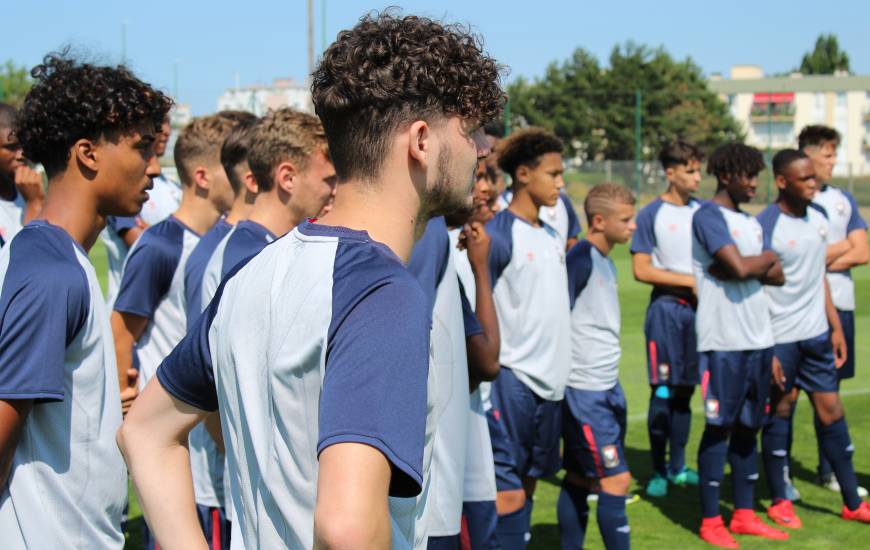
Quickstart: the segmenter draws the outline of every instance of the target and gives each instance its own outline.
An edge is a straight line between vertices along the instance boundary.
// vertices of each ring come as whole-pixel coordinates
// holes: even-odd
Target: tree
[[[16,67],[11,60],[7,60],[3,66],[0,66],[0,101],[11,104],[17,107],[23,102],[24,98],[32,85],[32,81],[26,69]]]
[[[800,72],[807,75],[820,74],[832,74],[836,71],[843,71],[850,72],[850,64],[848,54],[840,49],[836,35],[832,34],[821,34],[817,39],[813,51],[805,54],[802,59],[800,67]]]
[[[730,114],[726,105],[709,89],[700,68],[689,59],[677,62],[662,48],[653,49],[630,42],[612,49],[607,68],[602,67],[594,56],[582,49],[576,50],[571,58],[560,65],[554,63],[549,66],[544,77],[533,83],[520,79],[509,87],[512,113],[530,124],[543,126],[553,131],[567,143],[572,153],[586,159],[633,159],[635,152],[635,124],[637,91],[641,97],[641,137],[643,158],[654,158],[663,143],[678,137],[689,140],[708,150],[725,141],[743,138],[740,127]]]

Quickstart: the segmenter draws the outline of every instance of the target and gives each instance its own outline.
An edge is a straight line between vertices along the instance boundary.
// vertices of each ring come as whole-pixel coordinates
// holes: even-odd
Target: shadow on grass
[[[142,550],[144,547],[144,530],[145,522],[143,516],[140,515],[127,521],[125,528],[127,536],[124,548],[126,550]]]

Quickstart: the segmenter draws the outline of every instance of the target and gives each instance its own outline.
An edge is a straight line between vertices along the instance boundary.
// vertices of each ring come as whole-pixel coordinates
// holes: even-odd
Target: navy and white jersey
[[[491,238],[489,261],[494,300],[498,317],[501,340],[500,363],[512,369],[518,379],[543,399],[557,401],[562,399],[570,368],[570,313],[564,243],[554,230],[545,224],[535,227],[508,210],[500,211],[485,227]]]
[[[392,465],[391,496],[414,497],[420,492],[423,479],[423,451],[425,435],[431,309],[420,285],[388,247],[371,240],[366,232],[306,222],[233,270],[222,283],[211,303],[192,329],[156,372],[162,386],[178,399],[207,412],[219,408],[230,472],[233,513],[245,548],[312,548],[319,452],[332,445],[350,442],[367,444],[381,451]],[[393,548],[409,548],[411,541],[402,538],[403,530],[393,521]]]
[[[187,312],[187,327],[190,328],[208,304],[202,304],[202,286],[207,264],[218,245],[234,227],[221,218],[199,241],[193,249],[185,265],[184,274],[184,285],[185,305]]]
[[[848,192],[826,184],[816,195],[813,202],[823,207],[828,215],[829,225],[829,242],[833,243],[846,239],[852,231],[869,228],[866,221],[862,218],[857,204],[853,196]],[[850,270],[846,271],[828,273],[827,278],[829,283],[832,301],[837,309],[843,311],[855,311],[855,289]]]
[[[539,208],[539,219],[555,230],[565,244],[568,239],[577,239],[581,231],[581,226],[579,217],[568,195],[564,191],[560,191],[560,196],[557,204],[551,207],[547,206],[543,206]],[[500,210],[507,210],[513,195],[511,190],[507,189],[496,199]]]
[[[121,514],[127,499],[127,471],[114,439],[121,422],[118,381],[112,335],[107,310],[93,265],[84,250],[61,228],[40,220],[29,223],[0,254],[0,400],[33,400],[33,407],[25,420],[13,459],[8,485],[0,491],[0,539],[4,550],[43,548],[122,548]]]
[[[148,192],[149,198],[143,206],[139,216],[148,226],[152,226],[166,219],[177,210],[180,204],[182,196],[181,184],[162,174],[152,179],[153,187]]]
[[[433,305],[430,341],[429,400],[431,407],[429,423],[434,429],[428,484],[428,495],[417,506],[423,505],[423,511],[415,526],[415,546],[425,547],[425,536],[451,536],[460,533],[468,437],[469,383],[464,324],[465,314],[447,228],[443,217],[430,219],[423,235],[415,245],[407,268],[417,278]]]
[[[187,259],[201,237],[172,215],[165,220],[146,229],[131,249],[124,266],[120,289],[113,307],[115,311],[131,314],[150,319],[134,348],[134,365],[139,371],[140,388],[144,387],[159,365],[186,333],[186,314],[184,292],[184,270]]]
[[[135,217],[123,217],[109,216],[106,220],[106,226],[99,235],[106,249],[108,266],[107,281],[107,291],[106,302],[111,308],[119,290],[124,262],[130,249],[123,237],[124,232],[138,226]]]
[[[0,247],[6,246],[22,228],[26,205],[22,196],[16,191],[16,196],[12,201],[0,199]]]
[[[692,197],[686,205],[677,205],[663,200],[659,197],[640,210],[637,217],[637,228],[633,236],[630,249],[632,254],[641,253],[650,255],[654,267],[675,273],[692,275],[692,218],[701,203]]]
[[[210,302],[223,278],[239,263],[250,256],[258,253],[276,238],[274,234],[259,223],[249,220],[243,220],[228,232],[224,238],[219,242],[207,263],[203,276],[201,292],[201,303],[203,308]]]
[[[720,280],[708,272],[716,253],[725,246],[734,244],[742,257],[758,256],[766,249],[761,226],[757,220],[744,212],[724,208],[711,201],[704,201],[694,215],[692,225],[693,230],[692,253],[698,300],[696,319],[698,351],[737,351],[763,349],[773,346],[774,342],[767,299],[760,281],[756,279],[738,280]]]
[[[603,254],[590,242],[584,239],[570,250],[567,256],[568,284],[571,309],[571,369],[568,381],[570,387],[582,390],[602,391],[612,389],[618,382],[618,365],[621,353],[620,342],[620,310],[617,289],[617,271],[611,259]]]
[[[801,219],[784,213],[777,203],[773,203],[758,215],[764,234],[764,238],[781,259],[786,284],[779,286],[764,286],[768,298],[774,338],[777,344],[806,340],[823,334],[829,329],[825,308],[825,295],[824,284],[826,268],[826,254],[829,241],[829,224],[823,207],[813,204],[806,209],[806,213]]]

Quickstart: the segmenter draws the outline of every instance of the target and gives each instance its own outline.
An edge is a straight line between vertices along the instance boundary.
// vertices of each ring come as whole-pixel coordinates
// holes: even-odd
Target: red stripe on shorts
[[[224,550],[221,546],[221,512],[216,508],[211,508],[211,546],[212,550]]]
[[[711,371],[707,370],[703,373],[701,382],[702,400],[706,399],[709,382],[710,376],[710,372]]]
[[[472,548],[470,534],[468,526],[467,518],[464,513],[461,517],[460,545],[460,550],[473,550]]]
[[[653,384],[658,384],[658,371],[657,352],[656,345],[655,341],[650,340],[649,345],[649,351],[650,371],[651,379]]]
[[[590,426],[586,424],[582,425],[584,436],[589,447],[592,452],[597,475],[600,477],[604,477],[604,471],[601,462],[600,456],[597,448],[592,430]]]

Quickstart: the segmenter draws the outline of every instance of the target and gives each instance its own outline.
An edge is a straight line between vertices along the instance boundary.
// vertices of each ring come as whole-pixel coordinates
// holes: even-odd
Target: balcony
[[[793,122],[795,115],[795,108],[793,103],[754,103],[750,112],[750,120],[754,123],[764,123],[768,121],[773,122]]]

